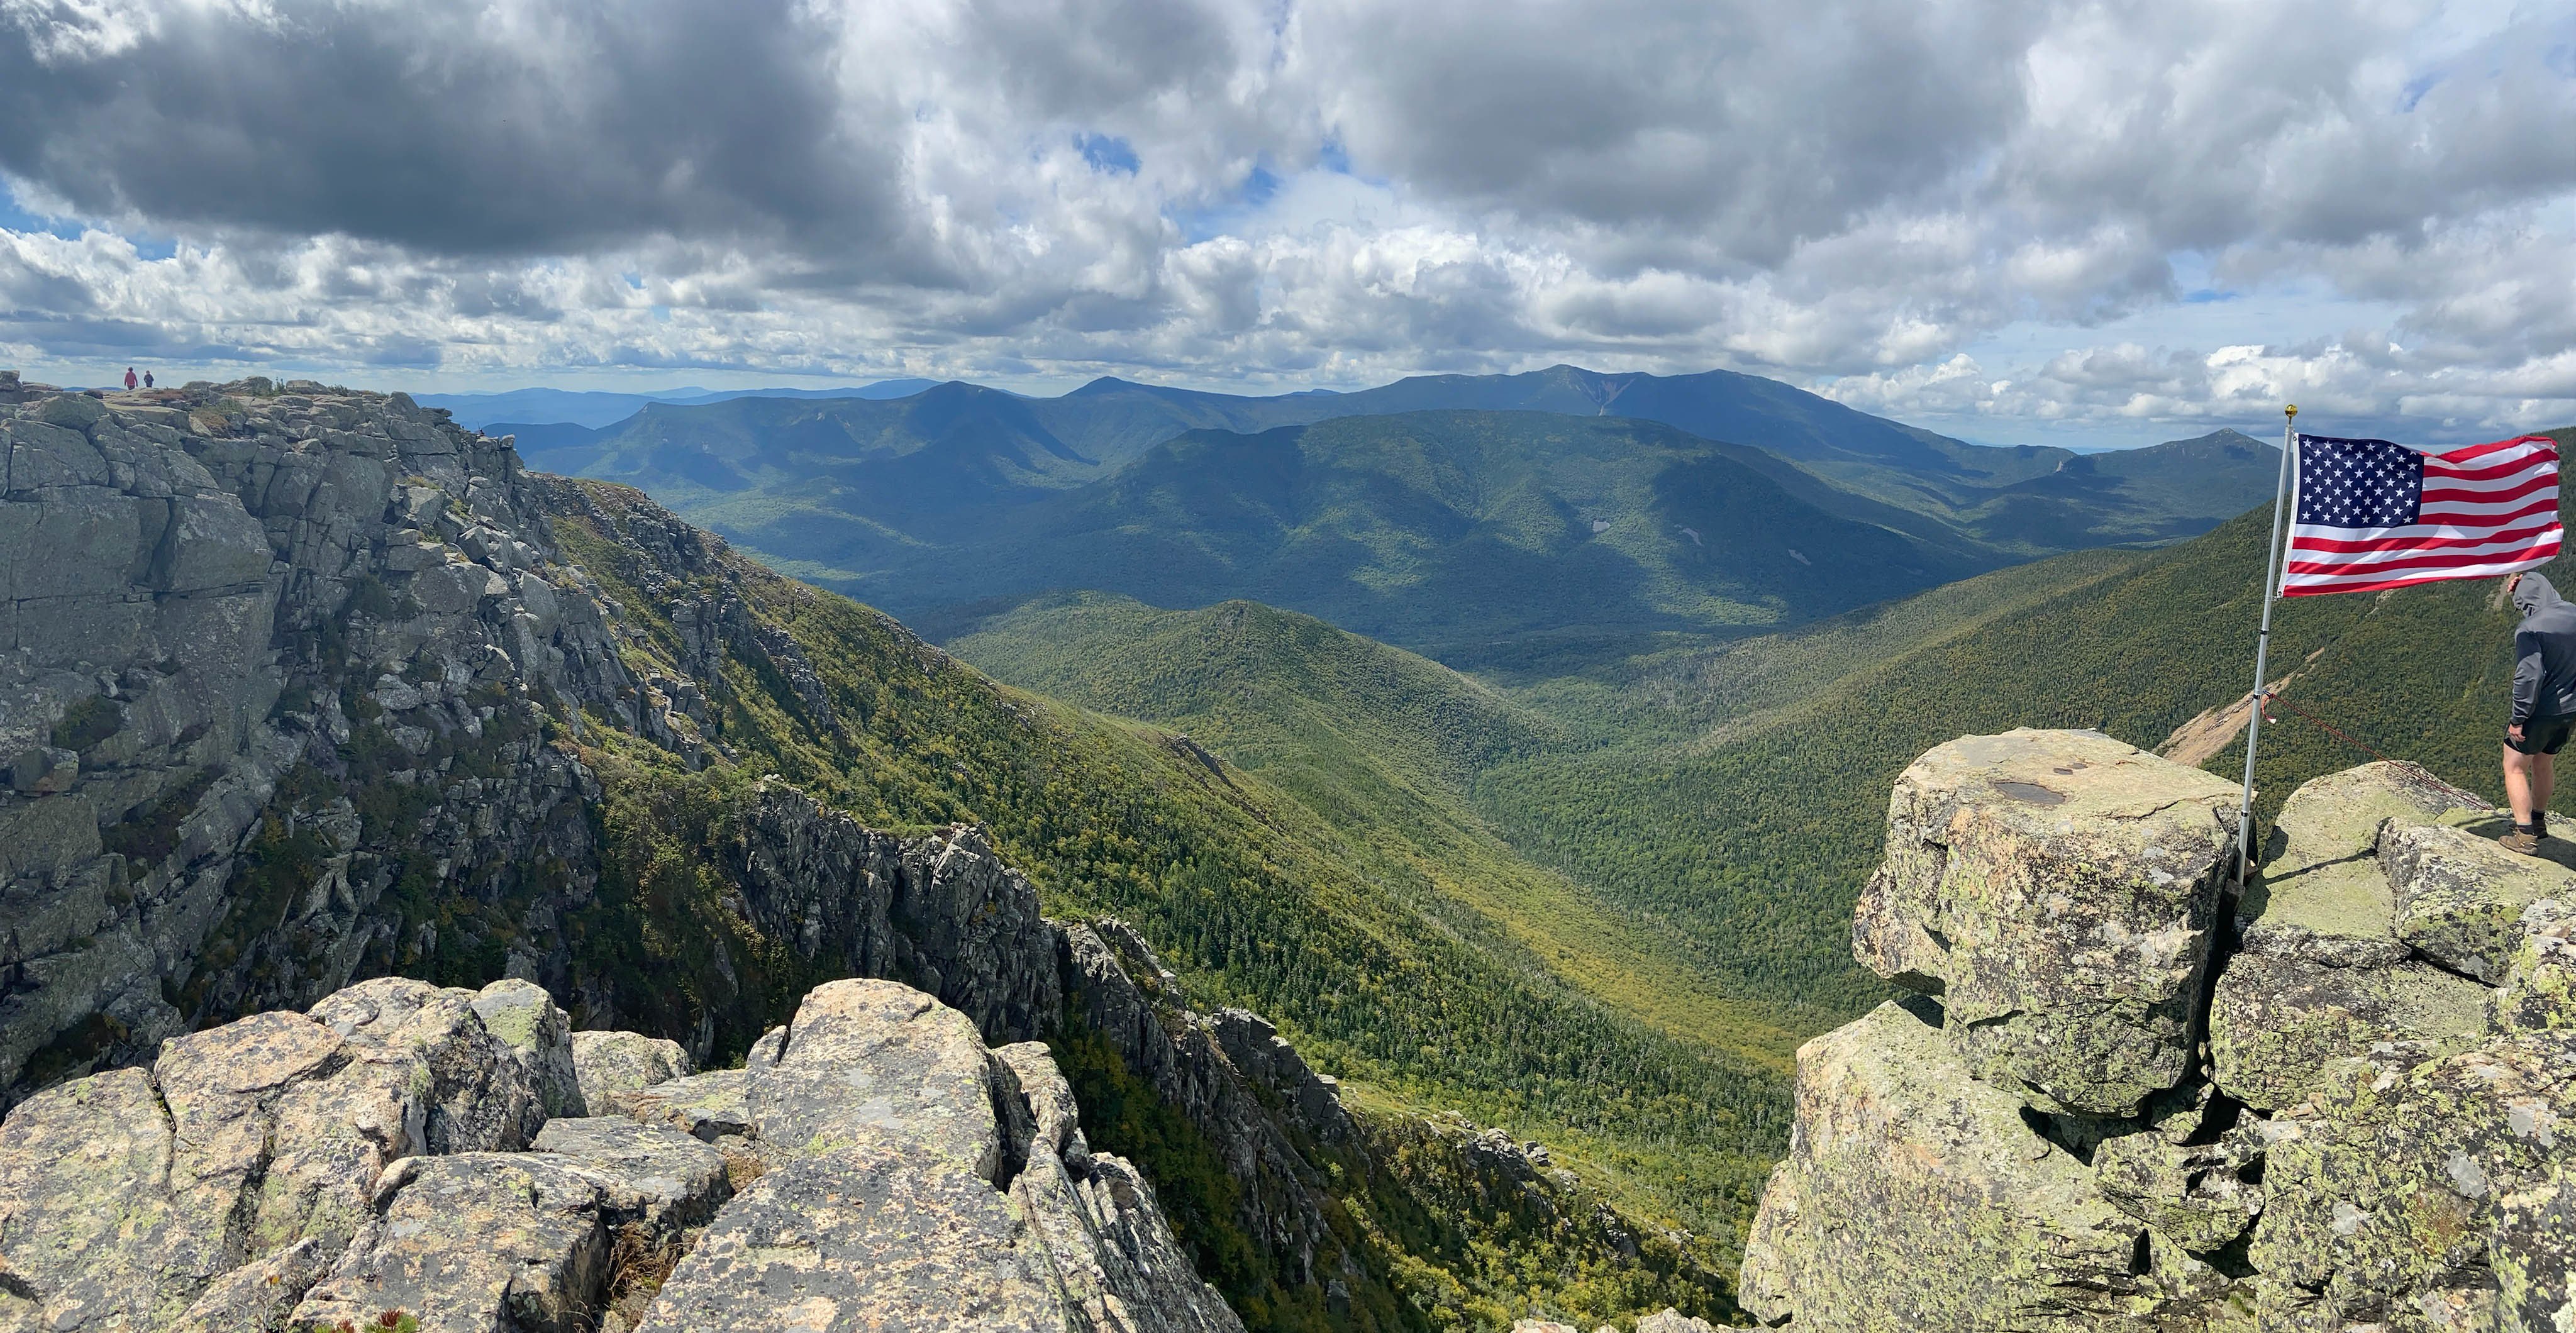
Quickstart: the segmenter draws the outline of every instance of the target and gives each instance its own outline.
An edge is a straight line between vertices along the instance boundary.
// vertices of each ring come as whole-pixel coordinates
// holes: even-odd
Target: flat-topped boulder
[[[2519,919],[2530,905],[2545,898],[2576,901],[2576,874],[2554,864],[2509,851],[2491,839],[2448,825],[2405,825],[2391,821],[2378,838],[2378,857],[2393,896],[2392,933],[2424,960],[2491,985],[2500,983],[2523,934]]]
[[[168,1041],[154,1065],[75,1080],[29,1098],[0,1123],[0,1263],[16,1281],[0,1285],[0,1329],[155,1329],[281,1317],[304,1290],[282,1280],[246,1289],[222,1280],[237,1269],[265,1264],[312,1283],[375,1218],[380,1179],[394,1161],[423,1155],[522,1150],[545,1123],[540,1089],[522,1052],[486,1029],[472,992],[387,977],[334,994],[307,1014],[269,1013]]]
[[[631,1032],[581,1031],[572,1033],[570,1039],[577,1084],[587,1105],[603,1107],[611,1094],[636,1091],[695,1073],[695,1066],[684,1048],[674,1041]]]
[[[2403,958],[2407,951],[2394,935],[2395,897],[2378,855],[2382,827],[2428,825],[2480,815],[2491,808],[2475,795],[2448,785],[2415,765],[2382,761],[2322,776],[2300,786],[2283,804],[2273,824],[2258,880],[2250,885],[2238,909],[2246,949],[2275,956],[2303,958],[2335,967],[2368,966]]]
[[[1885,859],[1863,892],[1854,923],[1854,954],[1877,975],[1940,994],[1947,1015],[1945,1036],[1969,1069],[2047,1111],[2116,1116],[2134,1113],[2148,1097],[2188,1078],[2195,1056],[2192,1027],[2222,889],[2230,874],[2236,789],[2221,780],[2092,732],[2023,730],[1963,739],[1932,749],[1900,775],[1891,797]]]

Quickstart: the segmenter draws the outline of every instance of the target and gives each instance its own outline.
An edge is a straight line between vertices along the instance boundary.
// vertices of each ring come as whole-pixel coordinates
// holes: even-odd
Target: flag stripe
[[[2466,562],[2486,563],[2515,558],[2543,545],[2555,548],[2561,538],[2554,534],[2539,542],[2529,540],[2494,544],[2476,551],[2444,552],[2391,557],[2375,557],[2342,561],[2291,561],[2287,568],[2293,573],[2342,576],[2358,571],[2380,571],[2461,567]]]
[[[2538,554],[2543,560],[2556,553],[2561,545],[2561,539],[2554,537],[2548,540],[2451,563],[2450,568],[2481,569],[2492,567],[2501,572]],[[2402,566],[2395,568],[2385,564],[2358,566],[2347,566],[2327,572],[2311,573],[2300,581],[2329,583],[2344,580],[2373,577],[2389,573],[2402,573],[2412,569],[2431,569],[2445,566]]]
[[[2556,490],[2557,479],[2553,470],[2541,475],[2531,476],[2507,485],[2485,486],[2456,486],[2435,490],[2430,484],[2431,478],[2428,472],[2427,485],[2420,495],[2421,502],[2428,507],[2444,502],[2497,503],[2521,498],[2541,489]]]
[[[2555,441],[2549,437],[2540,435],[2527,435],[2512,439],[2474,446],[2465,447],[2429,457],[2447,460],[2454,463],[2463,462],[2516,446],[2536,445],[2550,450],[2554,457]]]
[[[2494,577],[2538,567],[2556,556],[2554,547],[2551,552],[2534,559],[2508,565],[2483,566],[2454,571],[2424,574],[2377,581],[2326,586],[2311,582],[2285,588],[2282,593],[2284,597],[2341,593],[2376,592],[2447,580]]]
[[[2492,525],[2536,514],[2555,513],[2558,497],[2553,487],[2549,492],[2494,506],[2451,504],[2421,517],[2415,526],[2436,525],[2448,520],[2467,520],[2482,525]]]
[[[2558,517],[2558,449],[2548,437],[2528,436],[2437,453],[2415,453],[2386,442],[2302,436],[2297,468],[2302,505],[2294,519],[2282,570],[2283,595],[2378,591],[2444,579],[2490,577],[2542,565],[2559,554],[2564,535]]]
[[[2551,530],[2555,523],[2517,528],[2491,535],[2461,531],[2443,535],[2388,537],[2365,540],[2302,539],[2295,551],[2325,554],[2355,554],[2382,551],[2411,551],[2450,548],[2467,548],[2503,542],[2533,539]]]

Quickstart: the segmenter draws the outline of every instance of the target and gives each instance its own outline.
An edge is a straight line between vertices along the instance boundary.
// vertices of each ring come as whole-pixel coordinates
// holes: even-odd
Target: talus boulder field
[[[1854,943],[1862,962],[1920,991],[1800,1048],[1793,1146],[1767,1186],[1742,1268],[1743,1305],[1767,1326],[1838,1330],[2546,1330],[2576,1326],[2576,1211],[2567,1202],[2576,1171],[2576,1055],[2567,1000],[2574,876],[2492,842],[2501,820],[2481,802],[2407,766],[2383,762],[2316,779],[2287,800],[2241,902],[2228,894],[2225,784],[2091,733],[2022,731],[1939,746],[1906,772],[1892,800],[1888,857],[1862,905]],[[2055,1029],[2072,1040],[2037,1062],[1976,1033],[1996,1022],[1992,982],[1959,962],[1962,939],[2018,941],[2030,1004],[2011,1019],[2062,1011],[2070,979],[2143,1021]],[[2179,921],[2193,939],[2149,954],[2135,947],[2146,919]],[[2067,1058],[2120,1078],[2067,1079]]]

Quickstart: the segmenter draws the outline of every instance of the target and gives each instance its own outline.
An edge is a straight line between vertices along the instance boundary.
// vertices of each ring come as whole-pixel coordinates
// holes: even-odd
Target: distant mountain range
[[[448,409],[460,425],[499,434],[518,428],[567,425],[591,429],[614,425],[653,403],[693,405],[750,397],[802,400],[829,399],[891,399],[919,392],[937,383],[926,379],[891,379],[867,385],[817,389],[768,388],[718,391],[691,386],[644,394],[528,388],[497,393],[422,394],[415,397],[422,406]]]
[[[2203,531],[2269,493],[2278,452],[2234,431],[2113,455],[1976,446],[1867,414],[1770,380],[1724,372],[1662,378],[1559,368],[1512,376],[1426,376],[1356,393],[1246,397],[1099,380],[1057,398],[1031,398],[955,381],[898,398],[650,403],[616,425],[516,427],[531,466],[633,484],[797,575],[937,625],[940,610],[1054,588],[1096,588],[1174,607],[1251,596],[1458,663],[1534,634],[1581,641],[1675,630],[1729,633],[1820,616],[2039,555],[2112,543],[2168,541]]]

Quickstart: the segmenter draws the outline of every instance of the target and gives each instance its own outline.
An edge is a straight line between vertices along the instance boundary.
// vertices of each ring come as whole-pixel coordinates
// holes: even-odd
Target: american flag
[[[2283,574],[2283,596],[2376,591],[2438,580],[2489,577],[2537,567],[2559,554],[2562,535],[2558,512],[2558,450],[2551,438],[2536,435],[2428,454],[2387,441],[2299,435],[2295,516]]]

